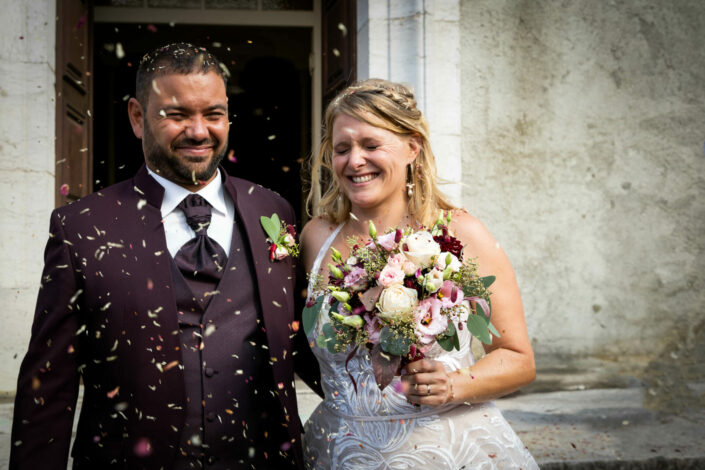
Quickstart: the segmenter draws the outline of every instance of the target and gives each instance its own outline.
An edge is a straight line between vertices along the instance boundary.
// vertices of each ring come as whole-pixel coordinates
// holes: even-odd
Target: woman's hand
[[[446,371],[444,365],[440,362],[426,359],[422,359],[408,364],[403,372],[401,377],[402,389],[411,403],[423,405],[431,405],[438,406],[447,403],[453,399],[453,384],[452,379]]]

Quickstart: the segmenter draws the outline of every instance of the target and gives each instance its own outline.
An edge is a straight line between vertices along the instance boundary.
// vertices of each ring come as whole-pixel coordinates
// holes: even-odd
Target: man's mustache
[[[189,138],[184,138],[177,141],[172,144],[172,148],[199,146],[205,146],[216,147],[220,144],[218,140],[209,138],[201,140],[197,140]]]

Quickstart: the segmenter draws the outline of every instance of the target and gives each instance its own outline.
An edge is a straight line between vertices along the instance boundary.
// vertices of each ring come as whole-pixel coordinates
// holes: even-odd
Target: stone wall
[[[692,365],[690,379],[705,381],[705,370],[694,361],[705,356],[705,235],[705,3],[698,1],[663,2],[658,0],[619,2],[476,0],[461,2],[463,201],[490,228],[512,259],[523,295],[528,326],[541,369],[589,358],[640,365],[656,361],[666,369],[683,371],[684,364]]]
[[[0,297],[2,304],[2,326],[0,336],[0,393],[14,393],[19,366],[28,345],[34,305],[41,275],[43,248],[48,235],[49,214],[54,205],[54,124],[55,0],[22,1],[0,0],[0,121],[0,229],[3,239],[0,245]]]

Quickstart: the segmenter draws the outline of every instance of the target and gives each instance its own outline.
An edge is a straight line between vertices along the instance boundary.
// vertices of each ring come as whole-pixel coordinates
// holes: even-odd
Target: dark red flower
[[[457,257],[462,262],[462,252],[463,246],[461,242],[456,237],[450,236],[448,232],[447,227],[443,227],[443,231],[442,235],[434,236],[434,240],[439,244],[442,252],[447,252],[451,253]]]

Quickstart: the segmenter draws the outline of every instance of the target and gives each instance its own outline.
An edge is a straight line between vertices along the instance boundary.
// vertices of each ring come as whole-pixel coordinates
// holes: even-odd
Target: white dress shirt
[[[166,179],[147,168],[148,172],[164,189],[164,196],[161,206],[161,212],[168,251],[173,258],[181,247],[187,242],[196,236],[195,233],[187,223],[185,215],[177,206],[192,192]],[[202,197],[212,206],[212,213],[211,222],[207,229],[208,236],[213,239],[224,249],[228,256],[232,237],[235,211],[234,204],[229,195],[224,189],[219,168],[214,179],[196,193]]]

